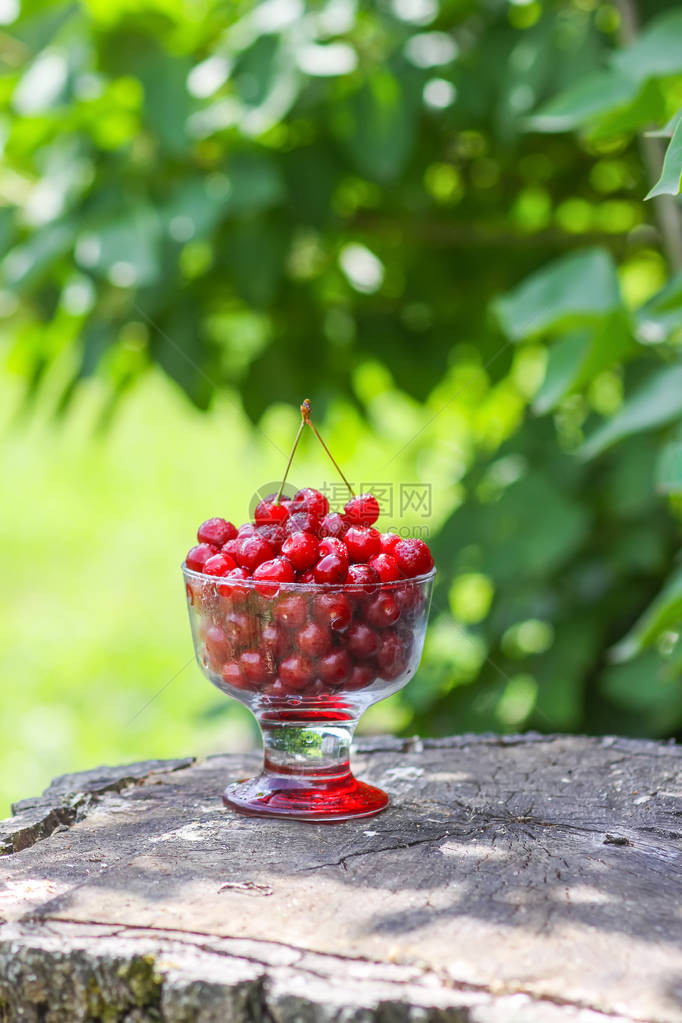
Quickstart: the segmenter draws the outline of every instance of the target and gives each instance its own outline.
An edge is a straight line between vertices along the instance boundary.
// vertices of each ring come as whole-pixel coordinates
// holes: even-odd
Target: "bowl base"
[[[258,816],[286,818],[314,822],[332,822],[372,816],[385,809],[390,801],[388,795],[380,789],[357,780],[351,773],[338,780],[309,779],[264,773],[255,778],[229,785],[222,796],[225,805],[242,813]]]

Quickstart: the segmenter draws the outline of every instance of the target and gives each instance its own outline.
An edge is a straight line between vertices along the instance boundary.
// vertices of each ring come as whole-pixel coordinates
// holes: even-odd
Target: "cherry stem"
[[[305,399],[300,407],[301,415],[301,420],[289,457],[285,471],[276,499],[275,503],[279,504],[296,449],[302,433],[308,419],[310,412],[310,404],[309,399]]]
[[[279,504],[292,462],[303,430],[306,425],[310,427],[319,441],[341,477],[351,493],[351,496],[355,497],[355,492],[328,448],[316,427],[311,420],[311,405],[310,400],[305,398],[300,407],[301,420],[289,457],[282,482],[277,495],[275,503]]]
[[[308,413],[305,419],[306,424],[311,428],[335,467],[341,477],[348,488],[352,497],[355,497],[355,493],[351,485],[331,453],[316,427],[310,419],[310,410],[308,406]]]

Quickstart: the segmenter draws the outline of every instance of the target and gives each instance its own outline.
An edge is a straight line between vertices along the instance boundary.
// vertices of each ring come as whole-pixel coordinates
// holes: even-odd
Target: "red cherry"
[[[320,658],[317,664],[317,671],[322,682],[328,685],[337,686],[341,685],[350,675],[352,668],[352,663],[347,651],[340,649],[336,649]]]
[[[200,543],[209,543],[219,547],[237,536],[237,530],[233,524],[222,518],[216,517],[209,519],[202,523],[198,530],[197,537]]]
[[[402,575],[397,561],[391,554],[381,553],[370,559],[369,564],[378,574],[381,582],[391,582],[400,579]]]
[[[296,634],[296,645],[301,652],[308,657],[318,657],[328,652],[331,646],[331,637],[327,628],[315,622],[309,622]]]
[[[378,574],[373,568],[368,565],[362,564],[353,564],[349,567],[345,582],[354,586],[353,594],[358,597],[369,596],[375,591],[380,580]]]
[[[221,583],[218,588],[221,595],[226,599],[228,603],[235,607],[242,605],[247,599],[251,589],[247,586],[240,585],[240,581],[250,578],[250,573],[244,568],[237,567],[228,572],[225,578],[226,581]]]
[[[221,552],[233,558],[236,563],[238,550],[241,541],[239,537],[235,537],[225,543],[221,549]]]
[[[254,518],[257,525],[268,523],[283,523],[289,517],[289,511],[287,506],[282,503],[276,503],[275,499],[276,495],[268,495],[270,496],[260,501],[255,510],[254,514]]]
[[[294,593],[290,593],[282,596],[275,605],[273,613],[278,622],[287,627],[292,628],[298,628],[306,621],[308,614],[308,602],[302,594]]]
[[[289,647],[289,642],[286,632],[274,622],[270,622],[263,628],[260,639],[260,644],[267,655],[275,660],[279,660],[287,651]]]
[[[228,685],[238,689],[249,689],[249,683],[242,673],[239,663],[235,661],[230,661],[223,666],[222,675],[224,682]]]
[[[238,534],[237,534],[240,539],[257,534],[257,529],[255,523],[248,522],[241,525],[238,530]]]
[[[344,593],[322,593],[316,596],[313,602],[313,616],[317,622],[338,632],[344,631],[351,623],[353,611],[350,602]]]
[[[224,618],[223,624],[223,628],[227,638],[234,649],[242,648],[250,641],[251,635],[251,617],[245,612],[233,611]]]
[[[299,490],[294,496],[291,502],[291,512],[306,510],[317,518],[322,519],[329,511],[329,504],[327,498],[318,491],[312,488],[305,487]]]
[[[381,550],[382,553],[387,554],[394,555],[394,550],[395,546],[401,539],[398,533],[389,532],[380,534]]]
[[[273,559],[275,552],[271,546],[265,538],[257,534],[254,526],[254,534],[245,536],[241,541],[236,559],[240,566],[246,568],[252,572],[262,563]]]
[[[279,669],[279,677],[284,686],[288,690],[299,691],[303,689],[313,680],[315,673],[314,667],[310,660],[303,656],[295,655],[281,662]]]
[[[212,625],[207,632],[205,642],[205,649],[208,662],[211,667],[217,671],[221,671],[221,666],[232,653],[231,645],[220,626]]]
[[[415,577],[428,573],[433,567],[434,563],[429,547],[420,539],[416,538],[402,539],[395,545],[394,555],[403,574],[408,577]]]
[[[279,553],[286,536],[283,526],[272,522],[263,524],[256,526],[256,534],[267,540],[270,545],[275,552]]]
[[[362,494],[350,499],[345,506],[344,511],[344,515],[347,521],[353,525],[366,526],[370,526],[379,518],[380,508],[377,500],[372,494]]]
[[[389,593],[381,593],[367,605],[365,612],[365,616],[368,623],[376,628],[385,628],[394,624],[400,616],[401,612],[400,606],[394,597]]]
[[[334,537],[324,537],[319,544],[319,556],[322,557],[332,553],[350,562],[349,552],[345,544],[341,539]]]
[[[320,518],[302,507],[298,510],[291,509],[289,517],[284,526],[286,535],[291,535],[296,532],[304,532],[319,536],[320,532]]]
[[[373,683],[376,677],[376,672],[369,665],[361,664],[357,664],[353,666],[350,676],[344,684],[344,689],[349,690],[357,690],[366,688]]]
[[[205,563],[203,567],[204,574],[215,576],[224,576],[237,567],[236,562],[229,555],[222,553],[218,553],[209,558]]]
[[[267,682],[274,674],[272,663],[264,654],[258,651],[251,650],[243,652],[239,659],[239,665],[244,676],[248,681],[254,685],[261,685]]]
[[[369,659],[378,651],[381,641],[379,635],[367,625],[360,622],[351,625],[346,634],[345,641],[346,646],[349,652],[354,656],[361,659]]]
[[[317,563],[314,569],[315,577],[315,581],[322,584],[327,583],[327,584],[340,583],[344,581],[348,570],[348,560],[341,557],[335,554],[328,554],[320,559]]]
[[[371,527],[360,527],[352,526],[345,535],[344,541],[352,560],[356,562],[366,562],[381,552],[380,533]]]
[[[191,570],[199,572],[203,572],[203,567],[208,559],[218,553],[217,547],[207,543],[202,543],[193,547],[188,553],[185,560],[186,566]]]
[[[301,531],[297,531],[288,536],[282,545],[282,552],[291,562],[297,571],[305,571],[312,568],[318,560],[318,540],[312,534]]]
[[[308,584],[315,584],[315,574],[313,569],[311,569],[301,573],[297,577],[297,582]]]
[[[424,604],[424,598],[421,590],[419,584],[406,583],[406,584],[398,587],[394,587],[392,591],[394,596],[404,615],[414,616],[420,611]]]
[[[384,633],[381,640],[381,645],[376,658],[382,678],[389,680],[394,680],[407,668],[409,654],[406,650],[400,637],[394,629]]]
[[[253,570],[253,579],[257,581],[255,587],[258,592],[265,596],[273,596],[279,591],[279,583],[295,582],[295,572],[290,562],[284,557],[279,557],[263,562]]]
[[[342,540],[349,526],[348,524],[339,513],[329,513],[322,518],[321,527],[322,536],[334,536]]]

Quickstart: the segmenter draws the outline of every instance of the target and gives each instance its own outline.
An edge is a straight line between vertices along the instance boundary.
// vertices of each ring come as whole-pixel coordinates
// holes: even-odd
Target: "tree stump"
[[[682,750],[678,745],[622,739],[526,735],[516,737],[470,736],[424,741],[386,738],[360,743],[353,765],[361,776],[391,792],[391,807],[376,818],[332,824],[307,824],[241,817],[223,806],[219,797],[227,781],[253,773],[257,757],[221,756],[110,767],[57,778],[41,797],[16,803],[14,816],[0,826],[0,1020],[55,1023],[80,1021],[202,1023],[260,1020],[278,1023],[438,1021],[444,1023],[597,1023],[638,1020],[647,1023],[679,1023],[682,1018]]]

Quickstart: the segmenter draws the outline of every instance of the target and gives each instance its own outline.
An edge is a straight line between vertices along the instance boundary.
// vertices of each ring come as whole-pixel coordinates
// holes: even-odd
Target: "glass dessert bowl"
[[[386,582],[324,584],[213,577],[183,566],[190,619],[197,661],[205,675],[221,691],[245,704],[256,717],[263,737],[264,767],[257,777],[227,786],[222,799],[228,806],[245,813],[318,821],[329,821],[374,815],[387,806],[389,797],[381,790],[355,779],[350,767],[350,746],[359,718],[370,706],[402,689],[415,673],[421,658],[435,568],[423,576]]]

